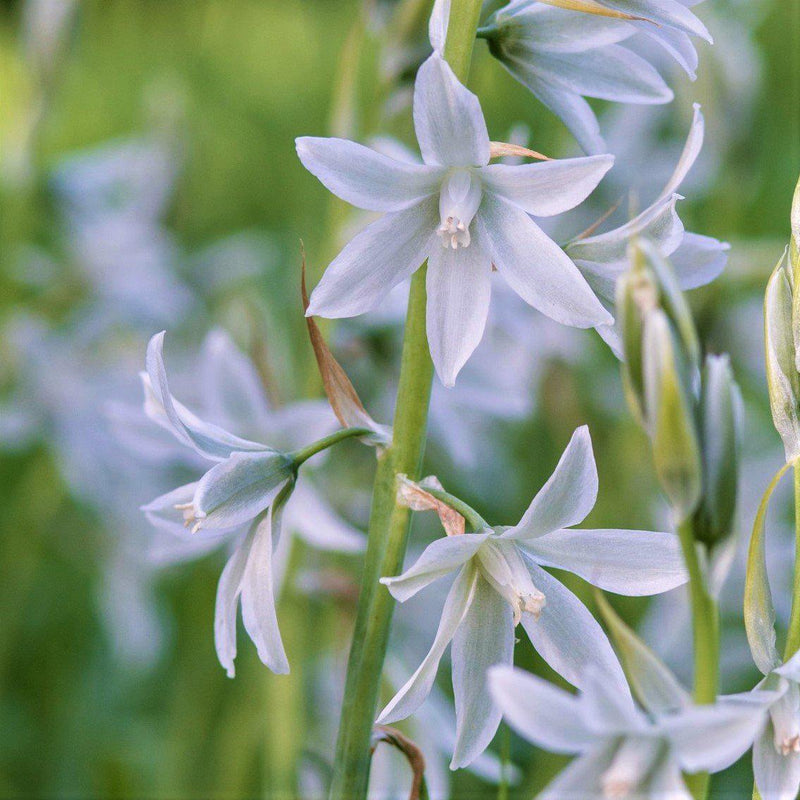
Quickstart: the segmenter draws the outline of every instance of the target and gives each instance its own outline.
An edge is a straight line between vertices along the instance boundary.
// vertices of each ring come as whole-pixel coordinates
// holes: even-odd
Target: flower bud
[[[663,489],[682,520],[694,511],[701,496],[702,482],[702,468],[696,421],[694,413],[694,398],[689,386],[688,372],[678,350],[678,341],[666,312],[661,309],[654,309],[647,314],[644,320],[643,354],[646,409],[646,424],[652,441],[655,467]]]
[[[695,516],[695,537],[710,547],[724,539],[732,532],[736,509],[738,482],[738,468],[742,418],[741,398],[738,387],[733,378],[728,356],[707,356],[702,378],[699,420],[703,469],[703,497]]]
[[[798,414],[798,398],[800,394],[800,376],[797,371],[795,340],[793,328],[793,295],[785,252],[767,283],[764,312],[765,328],[766,371],[771,410],[774,424],[783,441],[787,461],[792,461],[800,455],[800,418]]]

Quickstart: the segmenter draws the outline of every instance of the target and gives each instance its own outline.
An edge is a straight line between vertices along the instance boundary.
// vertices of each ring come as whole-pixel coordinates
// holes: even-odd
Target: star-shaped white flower
[[[764,708],[772,694],[768,693],[722,698],[715,705],[693,706],[670,674],[650,670],[644,681],[657,705],[643,710],[636,706],[628,692],[621,692],[590,667],[580,695],[573,695],[535,676],[507,666],[492,667],[489,678],[493,696],[508,723],[526,739],[549,751],[578,756],[539,796],[539,800],[561,800],[565,798],[591,798],[653,800],[691,800],[692,796],[685,784],[681,772],[719,772],[732,764],[750,747],[764,719]]]
[[[478,98],[460,83],[446,62],[436,53],[419,68],[414,91],[414,122],[424,164],[402,162],[346,140],[303,137],[296,141],[300,160],[327,188],[352,205],[386,214],[354,237],[330,265],[312,294],[307,314],[334,317],[352,317],[370,310],[395,286],[427,262],[427,330],[432,358],[443,384],[450,386],[481,338],[489,308],[492,265],[526,302],[559,322],[583,329],[613,322],[569,256],[539,228],[529,215],[548,217],[575,207],[592,192],[614,161],[605,155],[514,166],[490,163],[490,141]]]
[[[398,601],[404,601],[435,580],[455,571],[457,575],[447,597],[434,643],[420,667],[381,713],[378,723],[387,723],[410,716],[428,695],[447,645],[453,641],[452,666],[457,722],[456,742],[451,767],[467,766],[490,743],[501,718],[488,693],[486,671],[492,664],[512,662],[516,625],[521,623],[535,648],[551,667],[576,686],[583,687],[590,664],[619,692],[628,693],[626,681],[605,633],[580,600],[541,566],[569,570],[601,588],[627,595],[652,595],[682,584],[687,580],[677,537],[668,533],[622,530],[569,530],[587,516],[596,502],[598,481],[588,428],[578,428],[553,473],[516,526],[452,535],[431,543],[411,568],[399,576],[381,579]]]

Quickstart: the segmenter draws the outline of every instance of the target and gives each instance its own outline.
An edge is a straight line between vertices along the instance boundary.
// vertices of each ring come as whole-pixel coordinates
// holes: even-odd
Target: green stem
[[[795,531],[795,565],[791,611],[783,661],[790,659],[800,648],[800,470],[796,464],[794,470]]]
[[[396,474],[406,474],[413,480],[419,476],[426,435],[428,409],[433,372],[426,336],[426,264],[412,278],[405,331],[392,443],[379,457],[374,486],[366,556],[354,633],[348,662],[346,682],[330,796],[334,800],[362,800],[366,797],[369,773],[371,732],[375,715],[394,602],[387,590],[379,584],[379,577],[398,574],[402,568],[410,522],[410,510],[396,503]],[[445,56],[459,80],[466,82],[482,0],[452,0]]]
[[[489,524],[483,519],[481,515],[465,502],[445,491],[429,487],[424,487],[424,491],[436,499],[444,503],[463,516],[467,524],[473,531],[477,532],[490,528]]]
[[[719,654],[719,622],[716,602],[709,590],[703,568],[699,558],[693,528],[693,521],[690,517],[679,524],[678,532],[689,577],[689,582],[694,648],[694,701],[699,704],[711,704],[715,702],[718,688]],[[709,778],[707,772],[686,776],[687,785],[696,800],[703,800],[708,796]]]
[[[366,428],[343,428],[317,441],[306,447],[286,455],[294,462],[296,468],[301,466],[306,460],[328,448],[348,439],[361,437],[370,435],[374,432]]]

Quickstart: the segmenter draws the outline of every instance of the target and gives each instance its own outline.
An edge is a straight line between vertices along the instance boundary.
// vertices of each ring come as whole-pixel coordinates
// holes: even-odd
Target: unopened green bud
[[[643,353],[647,427],[652,441],[655,467],[662,487],[680,518],[684,519],[694,512],[701,495],[702,481],[702,467],[692,392],[688,372],[678,350],[678,338],[665,311],[661,309],[649,311],[644,320],[644,342]]]
[[[728,537],[732,532],[736,510],[738,482],[738,471],[742,418],[741,398],[738,387],[733,378],[728,355],[707,357],[702,376],[699,421],[703,471],[703,497],[695,515],[695,537],[710,547]]]
[[[764,315],[765,329],[766,372],[770,403],[774,425],[783,441],[787,461],[792,461],[800,455],[800,418],[798,414],[798,398],[800,394],[800,376],[797,369],[795,341],[793,326],[793,296],[787,266],[787,257],[785,252],[768,281],[765,297]]]

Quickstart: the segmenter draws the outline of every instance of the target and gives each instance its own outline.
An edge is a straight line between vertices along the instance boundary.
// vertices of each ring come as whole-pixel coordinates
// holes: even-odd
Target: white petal
[[[643,734],[650,726],[646,717],[636,707],[626,684],[622,691],[616,683],[608,681],[608,676],[600,669],[590,664],[585,668],[584,684],[580,699],[587,726],[597,734],[613,736]]]
[[[770,721],[758,736],[753,745],[753,767],[755,782],[763,800],[796,800],[800,786],[800,754],[794,753],[784,757],[774,746],[774,732]]]
[[[614,319],[603,307],[576,266],[558,245],[545,235],[524,211],[501,198],[487,193],[476,217],[481,246],[489,252],[495,265],[511,288],[525,301],[543,313],[561,323],[582,328],[611,323]]]
[[[272,565],[273,538],[278,536],[279,517],[280,511],[272,507],[263,520],[259,522],[255,530],[242,582],[242,615],[244,624],[248,634],[256,646],[260,660],[272,671],[279,674],[289,673],[289,667],[278,627],[273,586]]]
[[[178,507],[192,502],[197,486],[197,481],[179,487],[155,499],[141,508],[149,522],[155,527],[181,537],[187,533],[192,534],[187,530],[183,513]]]
[[[490,161],[490,144],[486,125],[478,98],[459,82],[449,65],[436,52],[423,63],[418,72],[415,84],[413,109],[415,130],[425,164],[451,166],[484,166]]]
[[[238,602],[241,591],[241,586],[255,530],[254,527],[234,550],[220,576],[216,595],[214,633],[215,647],[219,661],[231,679],[235,676],[234,660],[237,654],[236,633]]]
[[[451,4],[450,0],[435,0],[429,21],[428,32],[431,45],[434,51],[440,55],[443,55],[450,13]]]
[[[650,63],[627,48],[619,45],[609,45],[604,47],[577,54],[542,54],[530,65],[530,69],[548,83],[570,93],[624,103],[645,104],[661,104],[670,102],[675,95],[658,72]]]
[[[609,154],[580,158],[564,159],[520,165],[490,165],[480,170],[480,175],[487,189],[520,207],[530,215],[546,217],[562,213],[580,204],[596,187],[613,164],[615,158]]]
[[[631,15],[643,17],[658,24],[678,29],[690,34],[698,36],[710,42],[712,41],[711,37],[703,23],[686,7],[687,3],[676,0],[604,0],[607,6]]]
[[[382,711],[377,720],[377,724],[388,724],[408,717],[422,704],[430,692],[433,685],[441,658],[468,610],[477,578],[477,571],[467,564],[458,574],[447,596],[436,636],[429,652],[417,670]]]
[[[432,359],[440,379],[446,387],[452,387],[459,372],[482,338],[489,308],[491,285],[491,259],[474,243],[465,248],[454,249],[434,246],[430,253],[427,275],[427,333]]]
[[[798,651],[788,660],[782,665],[774,670],[774,672],[795,682],[800,683],[800,651]]]
[[[595,505],[598,491],[598,478],[588,426],[582,426],[574,432],[553,473],[533,499],[519,523],[505,532],[502,538],[521,539],[532,539],[582,522]]]
[[[633,596],[653,595],[672,589],[686,582],[688,578],[678,537],[671,533],[633,530],[580,530],[568,529],[555,531],[527,542],[525,547],[541,565],[567,570],[578,575],[593,585],[618,594]]]
[[[306,316],[317,315],[332,318],[356,316],[373,308],[393,287],[407,278],[420,267],[427,256],[438,222],[438,201],[434,197],[404,211],[388,214],[368,226],[353,238],[328,267],[312,294]]]
[[[558,581],[526,558],[526,562],[534,584],[546,596],[546,604],[537,620],[525,612],[522,617],[522,623],[534,647],[549,665],[566,680],[578,688],[583,688],[587,683],[592,668],[602,675],[606,685],[621,696],[631,696],[621,667],[604,631],[581,601]]]
[[[695,103],[693,117],[687,139],[674,171],[660,195],[658,200],[663,200],[675,193],[694,164],[701,150],[704,138],[704,119],[699,104]]]
[[[718,772],[728,767],[749,749],[765,722],[766,705],[749,704],[727,705],[718,703],[712,706],[695,706],[660,720],[660,727],[669,738],[674,752],[682,768],[689,772],[705,771]]]
[[[664,27],[657,28],[647,22],[635,23],[642,33],[660,45],[668,54],[674,58],[679,65],[687,74],[692,81],[696,80],[697,76],[696,72],[699,61],[698,53],[689,35],[684,32]]]
[[[504,67],[558,117],[562,120],[573,135],[584,152],[591,155],[604,153],[605,145],[596,115],[587,101],[579,95],[555,85],[532,70],[529,64],[520,60],[515,59],[502,61]]]
[[[280,490],[292,477],[291,462],[281,453],[241,453],[237,452],[208,471],[198,483],[194,498],[195,515],[202,528],[230,528],[250,521],[267,508]]]
[[[249,432],[264,432],[269,413],[269,403],[261,380],[252,361],[239,348],[226,331],[216,328],[209,332],[203,344],[200,368],[204,407],[207,415],[219,425]]]
[[[399,161],[357,143],[335,138],[300,137],[296,141],[297,153],[304,166],[323,183],[327,189],[350,204],[360,208],[375,211],[400,211],[418,203],[424,198],[437,192],[442,178],[442,170],[438,168]]]
[[[682,777],[680,766],[674,758],[667,756],[657,767],[648,784],[648,797],[660,800],[692,800],[693,795],[689,791]]]
[[[151,338],[148,344],[146,360],[147,374],[142,376],[145,392],[145,410],[149,417],[173,433],[179,441],[191,447],[201,455],[213,460],[221,460],[227,458],[233,451],[262,451],[270,449],[263,445],[242,439],[216,426],[202,421],[172,397],[169,388],[163,357],[163,344],[165,333],[162,331]]]
[[[603,797],[601,778],[610,765],[617,746],[615,742],[602,744],[577,758],[565,769],[538,795],[536,800],[596,800]]]
[[[283,525],[289,530],[298,534],[310,545],[321,550],[348,553],[362,552],[366,545],[366,538],[364,534],[341,518],[317,490],[301,477],[293,490],[292,496],[287,503]]]
[[[573,754],[583,751],[595,741],[595,735],[586,725],[579,698],[545,680],[516,668],[497,666],[489,670],[489,681],[491,692],[507,723],[524,738],[541,748],[556,753]]]
[[[455,769],[467,766],[484,751],[496,733],[502,714],[493,701],[488,687],[487,670],[495,664],[512,665],[515,639],[513,617],[511,607],[484,579],[478,578],[476,585],[473,600],[453,639],[451,656],[453,685],[456,714],[456,742],[450,767]]]
[[[474,534],[470,533],[440,538],[429,544],[414,564],[398,577],[383,577],[379,581],[387,586],[393,597],[400,602],[403,602],[434,581],[463,565],[474,556],[490,534]]]
[[[670,259],[681,289],[688,290],[708,284],[719,276],[724,269],[728,259],[729,244],[710,237],[694,233],[686,232],[680,245],[672,254]]]

